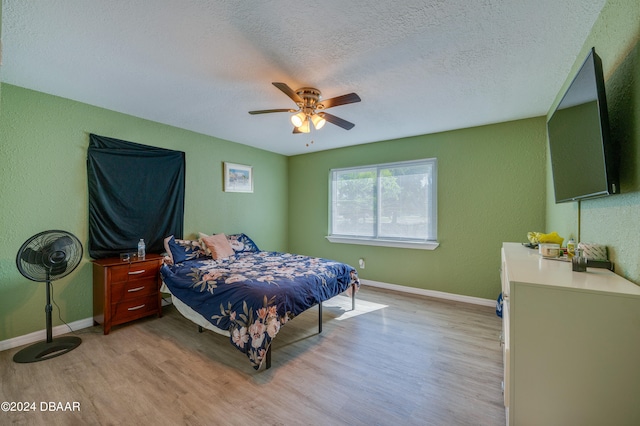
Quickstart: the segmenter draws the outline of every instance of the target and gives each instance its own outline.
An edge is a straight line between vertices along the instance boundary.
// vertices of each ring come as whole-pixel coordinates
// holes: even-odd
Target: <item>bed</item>
[[[319,306],[319,332],[322,328],[321,315],[322,302],[346,291],[351,292],[352,304],[359,285],[357,273],[353,267],[333,260],[279,252],[261,251],[249,237],[244,234],[227,235],[221,234],[212,235],[200,234],[199,240],[182,240],[169,237],[165,241],[165,248],[168,255],[161,271],[164,292],[170,293],[176,309],[183,315],[201,327],[209,329],[229,337],[231,344],[247,356],[254,369],[258,370],[264,362],[266,368],[270,368],[271,352],[271,343],[283,325],[298,315],[315,305]]]

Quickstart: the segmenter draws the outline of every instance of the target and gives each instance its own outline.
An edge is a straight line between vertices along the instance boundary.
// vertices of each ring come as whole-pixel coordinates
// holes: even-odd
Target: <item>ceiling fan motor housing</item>
[[[320,109],[324,106],[318,104],[321,98],[321,93],[319,89],[308,87],[304,87],[297,90],[296,94],[301,97],[303,102],[298,102],[297,104],[305,113],[312,114],[316,108]]]

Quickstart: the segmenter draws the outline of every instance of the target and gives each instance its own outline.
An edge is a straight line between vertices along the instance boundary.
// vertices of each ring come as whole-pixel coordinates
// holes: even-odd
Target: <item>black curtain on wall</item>
[[[147,253],[160,253],[164,251],[163,241],[166,236],[173,235],[182,239],[184,216],[185,169],[185,153],[90,134],[87,162],[89,197],[89,253],[92,258],[117,257],[120,253],[136,251],[139,239],[144,237]]]

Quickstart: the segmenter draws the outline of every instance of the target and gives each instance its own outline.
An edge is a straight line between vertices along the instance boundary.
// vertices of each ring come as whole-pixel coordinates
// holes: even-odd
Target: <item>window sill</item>
[[[439,246],[439,242],[431,241],[416,242],[397,240],[371,239],[351,237],[329,236],[325,236],[326,239],[333,243],[338,243],[362,245],[381,246],[386,247],[403,248],[427,250],[434,250]]]

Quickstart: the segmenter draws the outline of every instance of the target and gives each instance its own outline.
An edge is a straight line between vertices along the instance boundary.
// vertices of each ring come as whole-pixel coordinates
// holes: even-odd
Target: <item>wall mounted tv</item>
[[[547,128],[556,203],[567,202],[610,195],[619,192],[617,161],[617,149],[610,137],[607,107],[601,60],[592,48],[580,69],[547,122]]]

